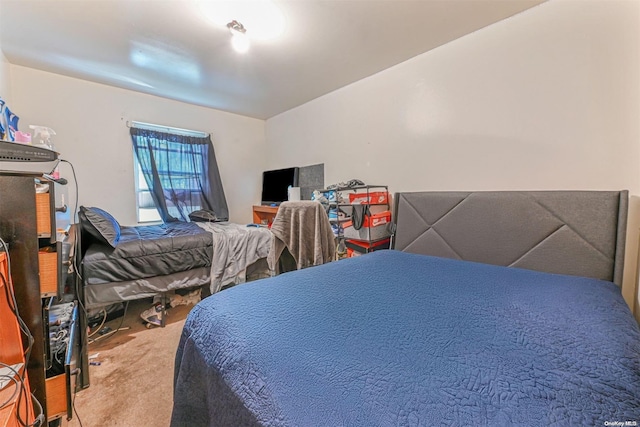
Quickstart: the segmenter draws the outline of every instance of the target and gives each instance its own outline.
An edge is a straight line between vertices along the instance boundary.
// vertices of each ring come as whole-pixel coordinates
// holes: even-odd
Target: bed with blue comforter
[[[530,425],[604,425],[605,421],[640,420],[640,332],[616,286],[609,282],[391,251],[383,251],[241,286],[220,293],[201,302],[189,316],[178,351],[173,426],[225,425],[308,426]],[[354,269],[363,274],[356,279],[345,280]]]
[[[600,242],[581,230],[583,219],[575,226],[546,227],[541,241],[530,244],[534,249],[543,246],[566,264],[563,253],[575,246],[578,260],[588,258],[586,246],[593,245],[603,258],[592,277],[562,274],[392,250],[376,252],[234,287],[202,300],[188,315],[176,356],[172,426],[433,426],[523,425],[532,426],[606,425],[617,422],[640,421],[640,331],[613,278],[620,267],[604,259],[620,259],[613,248],[624,246],[624,241]],[[434,231],[458,255],[470,246],[467,241],[461,249],[439,224],[440,216],[426,215],[427,232],[413,233],[409,243]],[[617,236],[627,217],[616,211],[610,229]],[[535,263],[544,258],[528,249],[514,259]],[[562,235],[574,233],[587,243],[556,242],[559,230]],[[455,202],[442,211],[449,214],[467,202]],[[492,237],[485,251],[491,252],[499,239]],[[627,195],[610,196],[612,206]],[[495,201],[482,201],[482,206],[496,206]],[[583,262],[588,270],[599,263]],[[552,205],[553,218],[562,217]],[[597,200],[598,211],[607,203]],[[611,280],[600,278],[599,274],[611,275]]]

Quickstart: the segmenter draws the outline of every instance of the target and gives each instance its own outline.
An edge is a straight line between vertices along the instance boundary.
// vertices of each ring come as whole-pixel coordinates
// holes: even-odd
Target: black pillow
[[[200,210],[194,211],[189,214],[189,217],[192,222],[218,222],[219,220],[213,211],[204,209]]]
[[[101,209],[94,207],[88,207],[80,206],[80,213],[81,219],[84,219],[83,224],[88,232],[99,241],[107,244],[115,248],[120,238],[120,228],[119,224],[115,218],[107,212]]]

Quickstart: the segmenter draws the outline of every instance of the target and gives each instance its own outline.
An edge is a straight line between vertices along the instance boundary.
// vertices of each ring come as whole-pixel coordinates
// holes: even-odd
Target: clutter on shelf
[[[29,128],[33,130],[33,137],[31,137],[31,141],[34,146],[38,146],[52,150],[56,150],[51,140],[51,136],[56,134],[54,130],[50,128],[45,126],[35,125],[30,125]]]
[[[13,113],[11,111],[4,100],[0,97],[0,140],[15,142],[15,134],[18,130],[18,125],[19,117]]]
[[[387,185],[368,185],[356,179],[345,182],[341,182],[313,192],[312,199],[322,203],[326,210],[337,242],[338,258],[350,257],[390,247],[391,223],[390,199]]]
[[[56,150],[51,138],[52,136],[57,135],[55,131],[49,127],[40,125],[30,125],[29,127],[33,132],[33,136],[31,133],[20,131],[18,127],[19,117],[11,111],[5,101],[0,96],[0,140],[4,141],[21,143],[35,145],[33,146],[44,148],[51,150]]]

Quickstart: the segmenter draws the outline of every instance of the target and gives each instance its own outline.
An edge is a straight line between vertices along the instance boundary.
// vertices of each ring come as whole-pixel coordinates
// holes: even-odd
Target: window
[[[189,212],[201,209],[213,210],[220,219],[228,219],[228,211],[211,141],[209,137],[196,137],[157,131],[147,129],[131,128],[131,132],[136,161],[135,170],[136,196],[137,210],[139,222],[156,221],[188,221]]]
[[[134,154],[135,185],[137,217],[139,223],[150,222],[158,222],[162,221],[161,217],[153,200],[153,197],[144,177],[141,167]]]

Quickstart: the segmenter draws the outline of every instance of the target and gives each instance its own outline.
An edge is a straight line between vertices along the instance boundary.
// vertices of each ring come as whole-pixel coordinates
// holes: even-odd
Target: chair
[[[334,260],[336,248],[335,240],[327,214],[323,206],[315,201],[296,201],[294,202],[283,202],[280,206],[272,224],[271,230],[274,236],[267,260],[272,275],[295,269],[301,269],[326,263]],[[284,260],[288,252],[292,260],[288,268]]]

